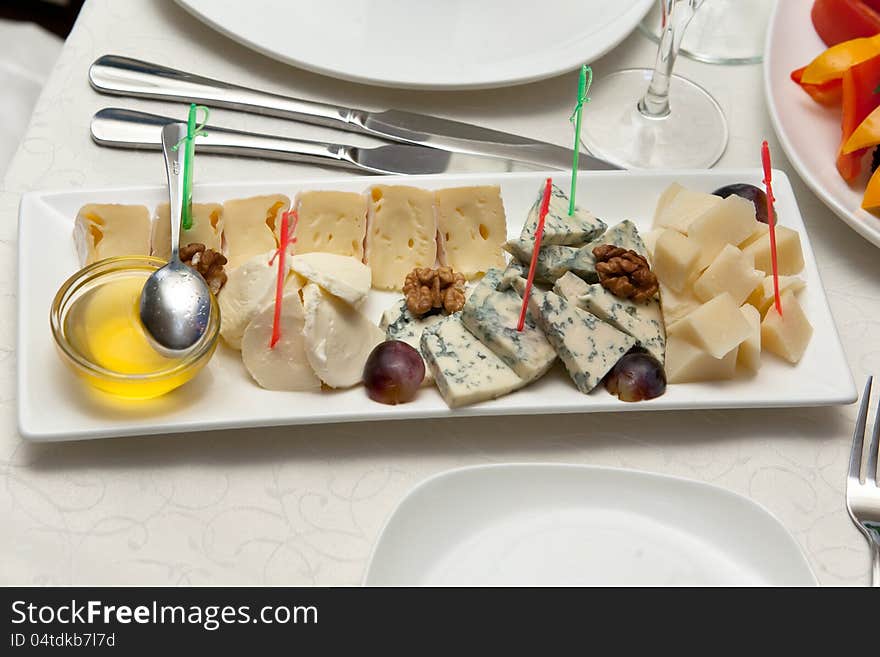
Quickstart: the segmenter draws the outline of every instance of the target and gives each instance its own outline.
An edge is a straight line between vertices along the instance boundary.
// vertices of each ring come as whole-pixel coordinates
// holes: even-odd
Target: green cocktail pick
[[[570,217],[574,214],[577,178],[579,162],[580,138],[582,121],[583,105],[590,100],[587,95],[592,82],[592,71],[590,66],[583,65],[580,73],[577,99],[577,103],[569,120],[575,122],[575,132],[573,154],[569,210],[568,213]]]
[[[189,230],[192,226],[192,187],[193,177],[194,137],[208,135],[204,128],[208,121],[209,109],[202,105],[190,104],[187,122],[187,135],[173,147],[176,151],[185,141],[184,184],[184,200],[181,223],[183,230]],[[196,118],[198,110],[204,110],[204,119],[198,126]]]

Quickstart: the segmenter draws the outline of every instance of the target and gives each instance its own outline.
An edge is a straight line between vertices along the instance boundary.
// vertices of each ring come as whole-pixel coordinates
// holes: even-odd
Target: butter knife
[[[572,150],[563,147],[469,124],[427,115],[396,110],[373,112],[295,98],[235,85],[135,59],[113,55],[106,55],[96,59],[89,69],[89,80],[92,87],[99,92],[112,95],[196,103],[282,118],[370,135],[393,141],[416,144],[444,150],[533,163],[541,168],[570,169],[572,162]],[[620,168],[593,156],[581,153],[579,169],[606,170]]]
[[[451,172],[494,172],[535,170],[536,166],[516,161],[458,153],[408,144],[388,144],[373,148],[285,138],[222,128],[210,125],[205,127],[205,134],[194,141],[197,152],[305,162],[356,169],[372,173],[395,174],[433,174]],[[91,123],[91,136],[98,145],[120,148],[157,150],[161,148],[161,128],[168,123],[185,122],[177,119],[122,108],[105,108],[95,114]]]

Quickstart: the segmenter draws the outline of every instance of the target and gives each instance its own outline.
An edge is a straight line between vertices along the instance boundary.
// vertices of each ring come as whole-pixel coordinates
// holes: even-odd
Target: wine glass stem
[[[666,21],[661,33],[656,61],[650,84],[645,94],[638,104],[639,111],[644,115],[651,118],[663,118],[670,113],[669,98],[670,79],[686,26],[703,0],[660,0]]]

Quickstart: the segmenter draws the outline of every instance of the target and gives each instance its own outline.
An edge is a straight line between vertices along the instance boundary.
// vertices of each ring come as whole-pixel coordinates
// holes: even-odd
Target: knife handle
[[[361,126],[367,115],[362,111],[255,90],[192,74],[140,60],[114,55],[105,55],[94,61],[89,70],[89,82],[95,90],[106,94],[131,97],[196,103],[300,121],[312,124],[352,131],[362,132]]]
[[[195,147],[198,152],[313,163],[350,168],[359,168],[353,161],[352,147],[338,144],[283,138],[208,126],[205,135],[196,138]],[[180,120],[121,108],[105,108],[95,114],[91,123],[91,136],[98,145],[121,148],[157,150],[161,148],[161,134],[163,126]]]

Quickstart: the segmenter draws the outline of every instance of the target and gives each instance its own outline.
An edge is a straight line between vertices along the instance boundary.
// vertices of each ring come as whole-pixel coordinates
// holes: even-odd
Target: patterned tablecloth
[[[576,73],[523,87],[480,92],[435,93],[386,90],[340,82],[289,68],[236,45],[196,21],[169,0],[89,0],[36,107],[28,132],[10,168],[0,199],[0,584],[358,584],[381,525],[409,489],[421,479],[445,469],[468,464],[517,461],[585,463],[626,467],[701,479],[746,495],[768,508],[796,536],[822,584],[866,584],[869,564],[866,545],[848,519],[844,504],[844,479],[855,407],[785,410],[638,413],[532,418],[514,417],[369,424],[369,430],[356,424],[224,432],[44,445],[28,445],[17,436],[15,412],[16,220],[21,191],[165,183],[155,156],[99,148],[89,141],[88,121],[103,106],[121,105],[163,113],[169,105],[101,97],[89,88],[86,69],[97,56],[108,53],[130,55],[269,90],[368,108],[394,107],[438,114],[563,144],[571,138],[567,119],[576,85]],[[880,373],[880,259],[877,250],[836,219],[798,179],[775,141],[762,94],[760,66],[716,67],[681,59],[677,70],[706,86],[721,104],[731,125],[731,142],[719,167],[756,166],[762,137],[770,140],[777,166],[789,172],[815,249],[826,290],[857,384],[869,373]],[[339,172],[286,164],[207,156],[199,164],[200,181],[289,179],[300,174],[338,176]],[[212,116],[221,125],[314,138],[335,134],[323,129],[217,110]],[[594,66],[597,76],[622,67],[651,65],[656,47],[638,32]]]

